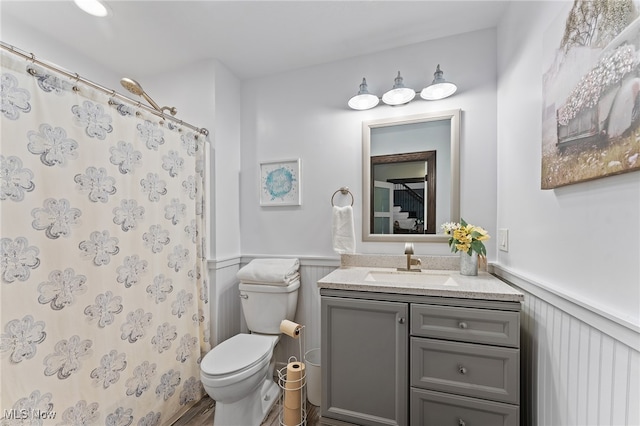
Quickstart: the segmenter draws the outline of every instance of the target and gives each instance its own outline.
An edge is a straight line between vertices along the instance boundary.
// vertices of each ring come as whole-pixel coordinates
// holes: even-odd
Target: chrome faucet
[[[412,265],[421,265],[421,260],[418,258],[412,259],[412,255],[414,254],[414,247],[412,243],[405,243],[405,248],[404,253],[407,257],[407,264],[406,268],[396,268],[400,271],[421,271],[420,267],[411,269]]]

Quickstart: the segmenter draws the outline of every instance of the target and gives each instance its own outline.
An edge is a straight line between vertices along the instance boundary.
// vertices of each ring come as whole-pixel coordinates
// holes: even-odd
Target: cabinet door
[[[406,425],[408,414],[408,336],[408,303],[374,301],[323,296],[321,300],[322,330],[322,416],[362,425]]]

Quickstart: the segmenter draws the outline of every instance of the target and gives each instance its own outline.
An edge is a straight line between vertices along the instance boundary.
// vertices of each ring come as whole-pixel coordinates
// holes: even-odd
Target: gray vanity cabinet
[[[323,375],[322,380],[322,417],[360,425],[407,425],[408,369],[408,321],[409,304],[401,302],[329,297],[321,297]]]
[[[518,426],[520,419],[520,301],[509,301],[408,295],[321,289],[322,343],[322,424],[391,425],[440,426]]]

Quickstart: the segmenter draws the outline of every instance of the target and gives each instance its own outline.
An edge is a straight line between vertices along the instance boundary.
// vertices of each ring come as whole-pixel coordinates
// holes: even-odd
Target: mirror
[[[441,233],[440,224],[450,221],[459,221],[460,209],[459,143],[460,125],[460,110],[446,111],[367,121],[363,122],[363,241],[394,242],[445,242],[449,239]]]

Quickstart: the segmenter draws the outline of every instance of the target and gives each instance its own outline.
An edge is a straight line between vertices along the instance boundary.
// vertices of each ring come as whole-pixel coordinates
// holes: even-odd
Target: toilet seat
[[[201,362],[201,371],[208,376],[212,378],[220,378],[253,369],[252,367],[262,364],[265,360],[269,360],[271,356],[274,342],[274,338],[260,335],[238,334],[223,342],[215,347],[205,355]]]

